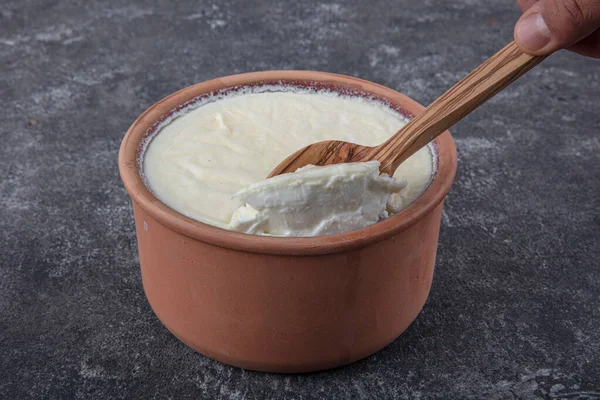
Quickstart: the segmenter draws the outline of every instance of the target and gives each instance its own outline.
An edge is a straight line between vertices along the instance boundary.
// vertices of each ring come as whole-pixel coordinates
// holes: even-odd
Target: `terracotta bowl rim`
[[[141,143],[150,128],[176,108],[204,94],[222,89],[257,84],[282,84],[317,83],[374,96],[389,102],[408,118],[420,113],[425,108],[410,98],[394,90],[372,82],[353,77],[325,72],[285,70],[243,73],[205,81],[182,89],[162,99],[150,107],[131,125],[122,142],[119,154],[119,169],[124,186],[134,202],[153,218],[162,224],[188,237],[213,245],[228,249],[261,254],[310,255],[328,254],[357,249],[390,238],[409,227],[429,213],[444,200],[454,180],[457,164],[456,147],[448,130],[434,140],[437,156],[437,169],[428,187],[411,205],[401,212],[383,221],[367,227],[344,233],[325,236],[307,237],[276,237],[252,235],[227,230],[194,220],[170,208],[156,198],[146,186],[139,172],[137,162]]]

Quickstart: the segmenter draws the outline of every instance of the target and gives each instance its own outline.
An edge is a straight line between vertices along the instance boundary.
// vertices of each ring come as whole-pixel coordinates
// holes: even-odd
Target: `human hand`
[[[515,27],[514,34],[516,42],[524,52],[534,55],[546,55],[563,48],[568,49],[586,56],[600,58],[600,0],[516,0],[524,13]]]

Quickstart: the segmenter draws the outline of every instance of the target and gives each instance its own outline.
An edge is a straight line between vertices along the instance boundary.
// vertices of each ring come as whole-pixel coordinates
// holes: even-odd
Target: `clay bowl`
[[[385,99],[408,118],[422,110],[422,106],[394,90],[360,79],[327,73],[300,71],[270,71],[231,76],[200,83],[173,94],[153,105],[134,122],[123,140],[119,155],[120,173],[125,186],[132,199],[137,235],[143,285],[149,303],[160,320],[182,342],[201,353],[224,363],[249,369],[273,372],[306,372],[341,366],[371,355],[397,338],[417,316],[426,301],[432,281],[443,202],[455,176],[456,152],[450,133],[444,132],[433,144],[437,154],[437,170],[427,190],[406,210],[380,223],[344,234],[306,238],[262,237],[227,231],[192,220],[165,206],[147,189],[140,175],[140,154],[144,140],[153,133],[159,122],[192,100],[213,92],[236,90],[241,86],[281,83],[335,90],[348,94]]]

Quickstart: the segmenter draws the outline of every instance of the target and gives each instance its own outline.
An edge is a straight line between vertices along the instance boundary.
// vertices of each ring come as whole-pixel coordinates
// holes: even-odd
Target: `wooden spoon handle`
[[[521,52],[514,40],[498,52],[451,88],[406,125],[385,143],[372,149],[376,155],[371,157],[381,162],[381,171],[392,174],[401,163],[440,134],[456,123],[490,98],[542,61],[545,57],[532,56]]]

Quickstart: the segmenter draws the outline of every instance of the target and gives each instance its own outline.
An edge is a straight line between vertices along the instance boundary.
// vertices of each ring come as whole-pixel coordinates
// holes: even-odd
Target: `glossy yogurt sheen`
[[[264,180],[271,170],[288,155],[312,143],[324,140],[340,140],[371,146],[381,144],[405,124],[406,120],[400,114],[381,102],[354,96],[346,96],[326,91],[290,90],[286,88],[263,88],[258,91],[231,94],[203,104],[193,104],[163,123],[148,142],[143,153],[143,174],[146,184],[156,197],[171,208],[193,219],[222,228],[246,231],[250,233],[301,236],[340,233],[333,231],[287,228],[279,232],[239,229],[240,209],[246,210],[247,206],[242,197],[234,195],[247,186]],[[399,192],[392,194],[384,203],[384,216],[399,212],[415,200],[427,187],[435,169],[435,159],[431,147],[424,147],[407,160],[393,174],[401,183]],[[343,225],[337,229],[342,231],[357,228]]]

